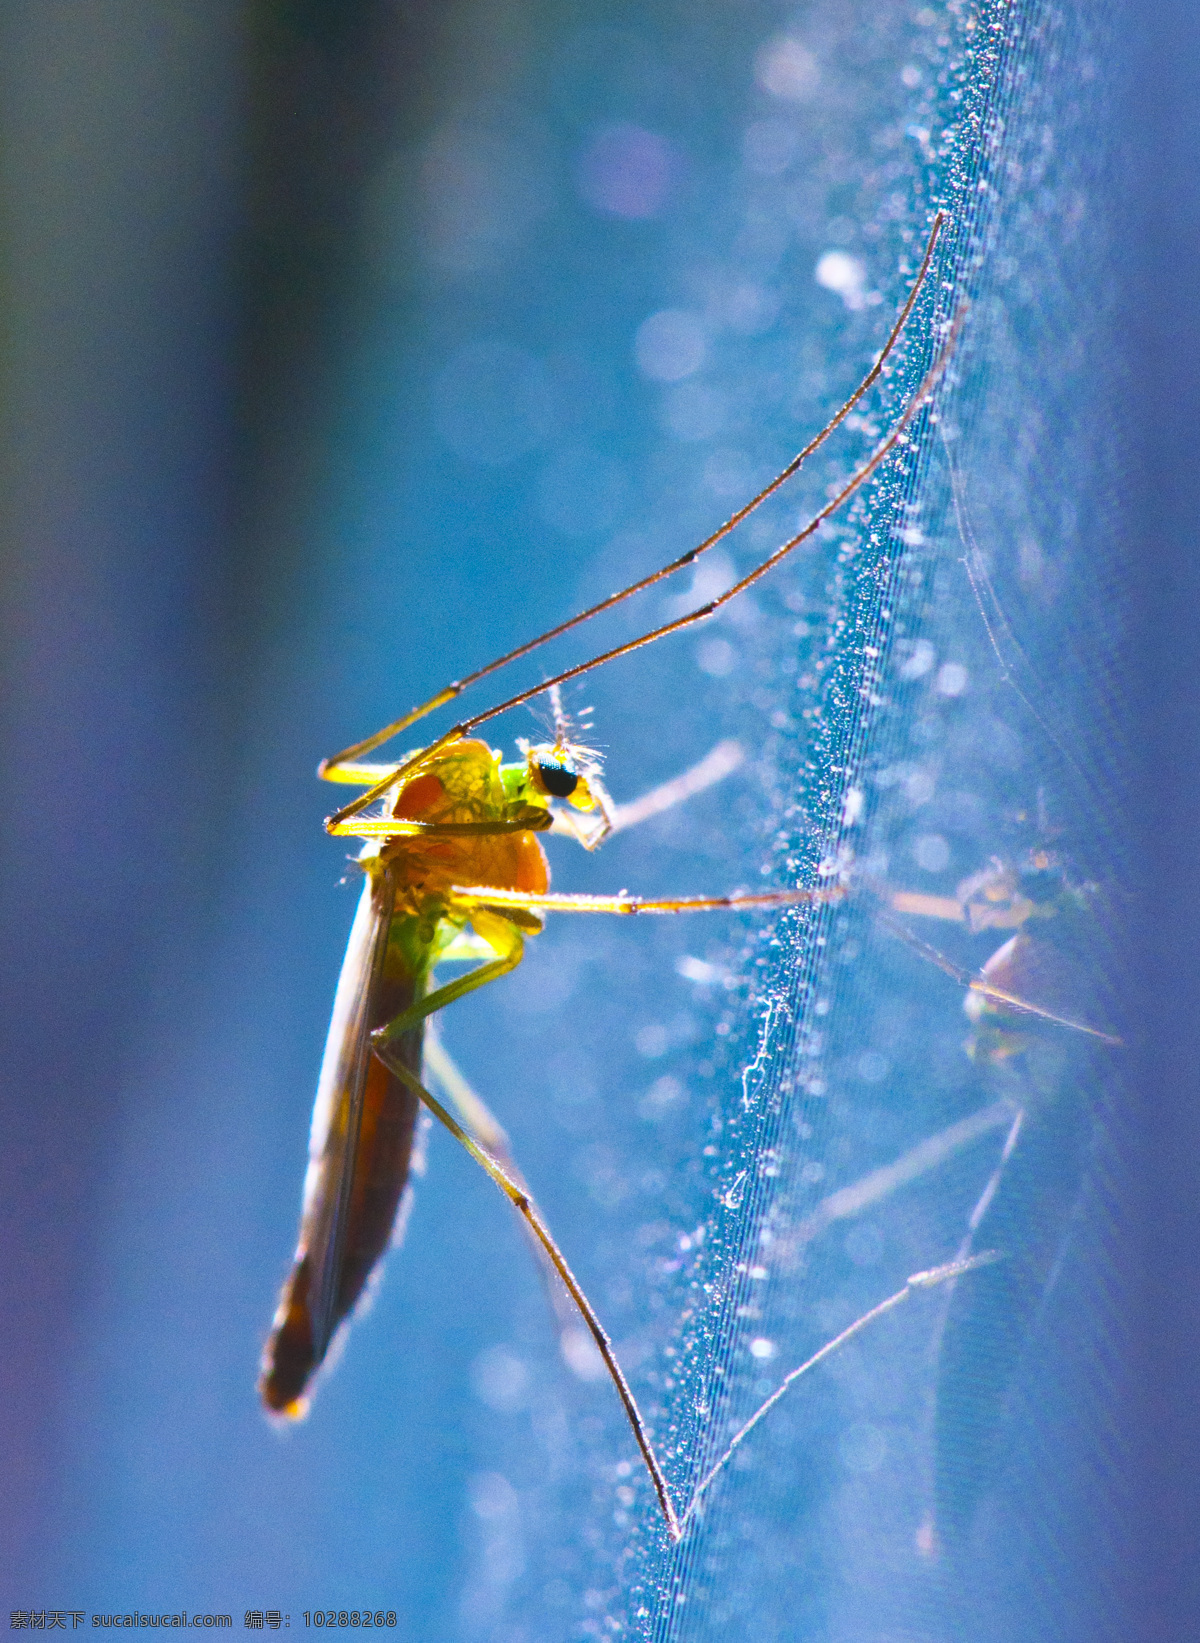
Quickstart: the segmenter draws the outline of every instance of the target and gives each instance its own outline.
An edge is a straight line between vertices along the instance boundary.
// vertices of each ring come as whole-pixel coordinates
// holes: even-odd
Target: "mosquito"
[[[699,767],[630,807],[615,806],[605,787],[598,755],[579,739],[560,707],[562,686],[644,646],[703,621],[770,572],[854,496],[899,445],[934,394],[954,349],[964,309],[945,328],[924,378],[876,449],[807,523],[727,591],[693,610],[480,711],[393,763],[369,762],[368,756],[477,682],[696,561],[771,497],[834,432],[881,376],[928,280],[947,216],[937,212],[910,292],[873,366],[840,410],[771,482],[700,544],[660,569],[459,680],[373,735],[321,763],[320,778],[365,789],[325,820],[330,835],[364,840],[358,859],[364,882],[338,984],[316,1095],[297,1249],[263,1354],[260,1391],[269,1412],[296,1418],[306,1413],[313,1381],[402,1222],[422,1105],[449,1130],[509,1198],[586,1326],[619,1395],[672,1539],[680,1539],[702,1494],[748,1431],[800,1374],[911,1293],[938,1284],[990,1258],[980,1254],[915,1277],[790,1375],[737,1435],[681,1513],[672,1498],[641,1413],[600,1321],[553,1238],[509,1153],[504,1132],[479,1099],[436,1070],[426,1048],[426,1022],[451,1004],[514,970],[549,912],[629,916],[820,907],[843,898],[847,888],[839,882],[756,893],[662,898],[554,893],[539,834],[563,832],[591,851],[611,833],[719,778],[733,754],[714,749],[707,772]],[[521,758],[510,763],[473,733],[489,720],[546,694],[554,712],[553,740],[520,744]],[[476,967],[441,985],[434,976],[439,964],[468,961]],[[422,1083],[423,1061],[459,1113],[457,1117]]]

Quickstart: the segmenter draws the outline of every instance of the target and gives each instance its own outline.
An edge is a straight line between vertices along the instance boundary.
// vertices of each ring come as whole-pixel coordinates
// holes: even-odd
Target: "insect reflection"
[[[958,1259],[985,1245],[1003,1251],[1005,1257],[980,1283],[950,1292],[939,1332],[932,1515],[924,1533],[929,1547],[958,1544],[967,1533],[995,1467],[996,1449],[1016,1365],[1060,1255],[1065,1217],[1079,1191],[1090,1141],[1092,1112],[1112,1054],[1123,1041],[1095,1019],[1097,958],[1111,914],[1099,885],[1072,880],[1063,857],[1040,845],[1015,865],[996,860],[960,884],[952,899],[893,891],[886,920],[908,943],[968,988],[964,1003],[970,1026],[963,1046],[996,1099],[978,1114],[967,1142],[993,1128],[1004,1137],[995,1165],[967,1219]],[[977,972],[967,972],[913,934],[909,921],[913,916],[957,923],[976,941],[999,941]],[[906,915],[906,929],[892,922],[895,913]]]

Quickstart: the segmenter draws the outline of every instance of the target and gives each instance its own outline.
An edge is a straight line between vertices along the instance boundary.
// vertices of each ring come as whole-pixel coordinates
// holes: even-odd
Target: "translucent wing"
[[[295,1415],[304,1413],[304,1388],[326,1354],[339,1324],[349,1314],[388,1244],[412,1162],[417,1105],[414,1097],[370,1054],[369,1033],[411,1003],[415,990],[411,975],[389,973],[388,939],[395,893],[389,871],[376,868],[364,886],[340,974],[314,1108],[297,1250],[264,1353],[260,1391],[269,1409]],[[404,1048],[420,1064],[420,1030]]]

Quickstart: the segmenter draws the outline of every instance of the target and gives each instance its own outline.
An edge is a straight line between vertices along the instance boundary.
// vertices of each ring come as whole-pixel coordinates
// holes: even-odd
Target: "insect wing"
[[[361,1127],[370,1048],[368,1040],[374,996],[381,976],[390,927],[393,893],[390,875],[383,871],[364,885],[338,982],[315,1100],[303,1202],[302,1228],[312,1223],[312,1240],[308,1247],[313,1267],[313,1287],[310,1302],[318,1363],[323,1356],[333,1331],[335,1306],[345,1244],[354,1169]]]
[[[369,1035],[374,998],[383,972],[394,897],[391,875],[386,870],[373,873],[364,886],[341,969],[314,1104],[297,1252],[264,1355],[262,1393],[270,1408],[294,1412],[311,1371],[321,1363],[333,1335],[370,1057]]]

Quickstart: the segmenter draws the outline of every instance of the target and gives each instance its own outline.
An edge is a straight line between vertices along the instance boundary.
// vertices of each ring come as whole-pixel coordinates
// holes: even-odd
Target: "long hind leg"
[[[507,1132],[459,1068],[432,1026],[425,1039],[424,1075],[453,1108],[469,1134],[494,1157],[514,1183],[528,1193],[528,1185],[516,1161]],[[556,1320],[561,1355],[570,1370],[582,1380],[592,1380],[607,1373],[592,1344],[590,1334],[582,1325],[577,1307],[539,1241],[522,1217],[521,1224],[528,1237],[545,1284],[547,1298]]]

